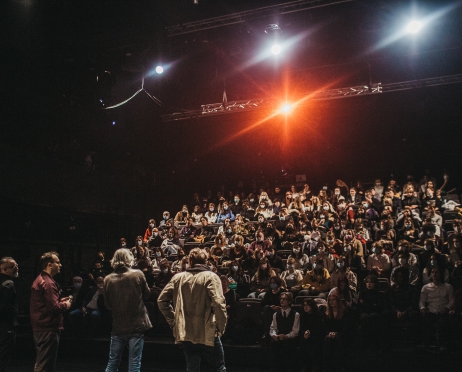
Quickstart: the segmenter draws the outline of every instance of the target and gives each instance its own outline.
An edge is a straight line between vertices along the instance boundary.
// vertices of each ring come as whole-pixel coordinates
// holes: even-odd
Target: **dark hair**
[[[398,258],[400,255],[407,259],[409,259],[410,255],[411,254],[407,251],[399,251],[398,254]]]
[[[375,284],[377,287],[378,283],[378,279],[376,275],[369,275],[364,279],[364,283],[366,283],[369,279],[370,281],[370,282]]]
[[[279,286],[277,287],[281,287],[282,283],[282,281],[280,277],[276,275],[275,275],[270,278],[270,282],[272,280]]]
[[[54,251],[50,251],[43,254],[40,258],[40,264],[41,270],[45,270],[47,268],[48,264],[49,263],[53,263],[54,261],[53,255],[59,257],[59,255],[58,253]]]
[[[401,274],[403,279],[403,282],[408,283],[409,283],[409,269],[405,267],[397,267],[394,271],[392,277],[392,281],[396,283],[396,279],[398,274]]]
[[[310,307],[312,310],[313,315],[317,316],[318,317],[322,317],[322,315],[319,309],[315,300],[311,298],[308,298],[303,300],[303,306],[306,305],[310,306]]]

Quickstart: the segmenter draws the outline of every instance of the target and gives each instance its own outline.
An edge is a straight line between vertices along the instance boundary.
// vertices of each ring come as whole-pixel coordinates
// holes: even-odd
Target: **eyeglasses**
[[[10,269],[19,267],[18,266],[17,262],[16,264],[15,264],[12,266],[5,267],[5,269]]]

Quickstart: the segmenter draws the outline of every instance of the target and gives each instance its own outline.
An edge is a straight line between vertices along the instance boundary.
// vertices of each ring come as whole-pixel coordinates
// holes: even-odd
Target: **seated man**
[[[84,325],[86,329],[91,331],[100,327],[101,319],[103,314],[106,309],[104,303],[103,287],[104,281],[104,276],[98,276],[96,279],[96,286],[90,288],[85,297],[80,308],[70,312],[69,315],[69,320],[73,325],[78,327]]]
[[[419,282],[419,269],[414,265],[410,265],[410,253],[407,251],[398,251],[398,265],[392,269],[391,276],[390,285],[395,285],[394,279],[394,275],[395,271],[399,268],[407,268],[409,273],[408,283],[412,285],[417,285]]]
[[[385,278],[389,277],[391,268],[390,260],[388,255],[384,253],[383,246],[381,242],[375,242],[372,249],[373,254],[368,257],[367,264],[367,268],[370,274],[379,277]]]
[[[427,284],[422,287],[419,306],[422,317],[423,336],[424,348],[428,348],[432,339],[436,338],[436,347],[441,350],[444,350],[449,340],[449,336],[453,319],[455,298],[453,288],[450,284],[444,282],[443,276],[438,267],[433,267],[431,271],[431,283]]]
[[[283,292],[280,296],[280,309],[274,313],[269,334],[272,339],[271,344],[271,358],[276,371],[280,371],[295,370],[295,363],[297,359],[296,355],[297,349],[297,338],[300,326],[300,314],[290,309],[293,301],[293,295],[289,292]]]
[[[302,285],[302,289],[299,294],[301,296],[317,296],[325,299],[330,289],[331,278],[328,270],[324,268],[324,264],[323,259],[319,258],[313,265],[313,269],[307,272],[303,280]]]

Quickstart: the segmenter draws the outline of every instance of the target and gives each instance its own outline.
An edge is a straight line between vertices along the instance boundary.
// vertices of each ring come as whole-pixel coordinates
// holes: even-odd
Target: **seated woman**
[[[405,217],[403,226],[398,232],[398,239],[403,240],[405,240],[411,243],[417,242],[418,238],[418,229],[415,228],[414,223],[411,217]]]
[[[329,291],[329,296],[332,294],[336,294],[341,300],[345,308],[351,308],[355,303],[354,293],[351,288],[348,278],[345,276],[339,276],[337,279],[336,286]]]
[[[300,314],[300,327],[299,336],[301,352],[299,354],[299,365],[306,371],[318,370],[322,370],[323,342],[325,334],[324,325],[324,317],[317,305],[314,299],[308,298],[303,301],[302,311]]]
[[[258,217],[257,218],[261,215],[262,216],[266,219],[271,219],[273,214],[272,208],[268,206],[268,204],[264,201],[260,201],[259,205],[258,206],[255,211],[254,217]]]
[[[254,298],[258,297],[262,299],[265,295],[265,291],[270,288],[269,284],[270,278],[276,275],[270,266],[267,258],[261,258],[258,264],[258,268],[255,274],[252,278],[250,284],[250,289],[251,293],[247,297]]]
[[[351,290],[355,293],[357,292],[357,277],[355,273],[351,271],[349,267],[345,263],[345,256],[342,255],[338,257],[336,264],[336,269],[332,272],[331,277],[331,288],[334,288],[337,284],[338,279],[343,276],[348,279],[349,286]]]
[[[186,225],[182,227],[179,233],[180,238],[184,239],[189,242],[194,242],[194,237],[196,233],[196,228],[194,225],[194,221],[192,217],[189,217],[187,220]]]
[[[159,272],[161,263],[166,260],[165,254],[164,254],[163,250],[159,247],[158,247],[154,249],[153,254],[154,258],[152,260],[152,265],[153,271],[155,271]]]
[[[361,331],[362,335],[361,340],[366,344],[376,348],[384,347],[384,336],[386,331],[383,320],[383,312],[385,309],[385,297],[383,293],[378,291],[378,278],[374,275],[370,275],[365,278],[365,288],[360,291],[358,302],[358,309],[360,316]]]
[[[287,290],[293,293],[295,299],[301,289],[303,279],[303,275],[301,271],[297,269],[297,263],[294,258],[289,258],[287,261],[287,270],[282,272],[280,276],[283,281],[285,281]]]
[[[188,219],[189,217],[190,219],[190,214],[189,214],[187,205],[183,205],[182,210],[177,213],[174,218],[174,222],[179,223],[183,222],[186,223]]]
[[[437,267],[439,268],[439,272],[443,274],[444,281],[446,284],[449,280],[449,271],[447,268],[447,259],[445,255],[442,255],[436,252],[435,252],[430,256],[430,260],[428,260],[427,265],[423,270],[422,275],[422,281],[423,285],[431,283],[431,274],[432,268]]]
[[[233,288],[239,297],[240,298],[244,298],[248,296],[250,292],[250,279],[251,279],[249,275],[245,274],[238,260],[235,260],[230,263],[228,267],[228,271],[227,275],[230,283],[230,287]]]
[[[343,369],[346,355],[347,344],[352,341],[349,329],[352,322],[347,318],[347,314],[340,298],[340,297],[335,294],[330,294],[327,299],[327,308],[326,315],[324,319],[324,349],[323,351],[324,371],[338,371]]]
[[[232,211],[229,206],[228,202],[224,201],[222,204],[217,217],[216,223],[222,223],[227,219],[229,219],[232,223],[235,219],[235,217]]]
[[[195,225],[200,223],[201,217],[202,219],[203,214],[201,211],[200,205],[198,204],[197,203],[194,207],[193,211],[191,215],[191,217],[193,220],[193,222]]]
[[[303,279],[302,285],[302,289],[299,294],[301,296],[317,296],[325,299],[330,289],[330,275],[327,269],[324,268],[324,264],[322,259],[318,259],[313,265],[313,270],[308,271]]]
[[[334,271],[335,267],[335,260],[333,255],[328,251],[326,246],[323,244],[318,244],[318,253],[314,255],[310,256],[310,261],[312,264],[318,260],[320,258],[323,262],[324,268],[326,268],[330,274]]]
[[[168,231],[166,239],[162,242],[161,248],[163,249],[165,255],[168,257],[168,256],[177,254],[177,253],[180,248],[179,236],[178,231],[175,227],[171,227]]]
[[[151,260],[149,256],[150,254],[149,248],[143,247],[143,245],[139,245],[135,247],[135,251],[134,258],[135,258],[134,262],[133,267],[137,267],[138,263],[140,260],[144,260],[148,262],[149,265],[151,265]]]
[[[390,260],[388,255],[384,253],[384,249],[381,241],[374,243],[372,247],[372,254],[368,257],[367,264],[367,268],[370,274],[383,278],[389,278],[391,270],[391,265]]]
[[[215,204],[214,203],[210,203],[208,207],[209,209],[205,214],[204,212],[204,217],[207,218],[209,224],[210,223],[216,223],[217,218],[218,214],[215,208]]]
[[[155,220],[154,219],[150,219],[149,222],[149,224],[145,232],[144,237],[144,242],[147,242],[151,236],[152,235],[152,231],[156,226]]]
[[[310,263],[309,257],[303,252],[300,246],[300,243],[296,241],[296,242],[293,243],[292,253],[288,256],[288,259],[294,259],[294,260],[297,264],[298,269],[304,273],[307,269]]]
[[[177,260],[174,261],[171,265],[171,271],[175,273],[181,271],[181,269],[182,259],[186,256],[184,251],[181,247],[178,251],[177,256]]]
[[[417,322],[419,319],[419,312],[418,308],[419,302],[419,292],[415,285],[411,285],[409,282],[409,269],[406,267],[397,267],[392,274],[392,282],[394,283],[388,291],[388,309],[387,313],[390,321],[408,321]]]

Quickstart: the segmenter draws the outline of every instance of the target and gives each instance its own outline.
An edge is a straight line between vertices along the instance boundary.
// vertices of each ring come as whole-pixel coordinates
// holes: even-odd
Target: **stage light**
[[[280,54],[281,50],[281,49],[280,45],[276,44],[274,44],[271,48],[271,52],[273,55],[277,55]]]
[[[286,103],[281,106],[280,111],[282,113],[288,114],[292,109],[292,105],[287,103]]]
[[[407,25],[406,30],[409,33],[416,33],[420,31],[422,27],[423,26],[421,22],[415,20],[413,21],[412,21]]]
[[[113,127],[116,123],[115,121],[112,121],[112,122]]]
[[[155,72],[158,74],[162,74],[164,70],[162,66],[158,65],[155,69]]]

